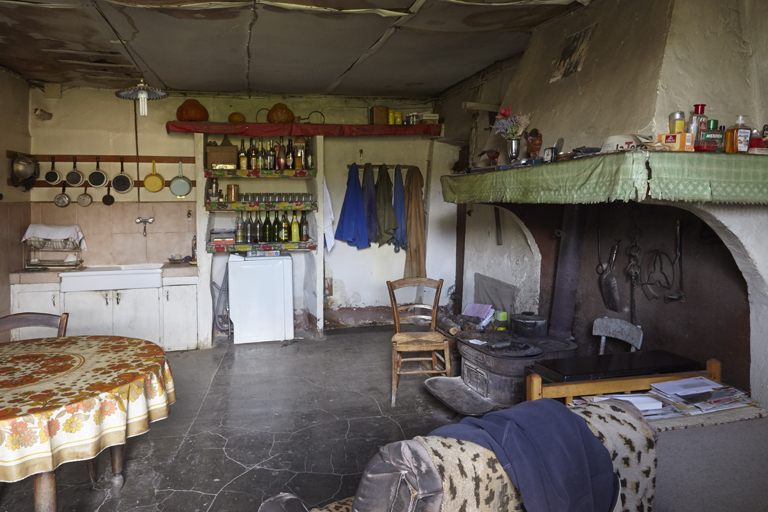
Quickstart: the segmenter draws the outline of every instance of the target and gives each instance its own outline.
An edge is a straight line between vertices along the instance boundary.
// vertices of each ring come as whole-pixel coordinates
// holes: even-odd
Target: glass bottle
[[[300,241],[300,228],[299,223],[297,219],[297,214],[294,209],[291,224],[291,241],[296,242]]]
[[[751,128],[745,124],[743,115],[739,115],[735,125],[726,130],[725,153],[747,153],[749,148],[751,133]]]
[[[290,241],[290,232],[291,228],[285,211],[284,210],[280,224],[281,230],[281,241],[286,242]]]
[[[694,112],[691,116],[688,128],[689,133],[693,134],[694,143],[699,140],[699,132],[706,129],[708,116],[704,115],[705,104],[694,104]]]
[[[248,169],[251,170],[258,169],[257,157],[257,153],[253,138],[250,138],[250,147],[248,152],[249,160],[249,164]]]
[[[255,217],[255,222],[253,228],[253,243],[264,243],[263,229],[264,227],[261,220],[259,211],[257,211]]]
[[[243,241],[248,244],[252,243],[252,230],[253,226],[252,221],[252,216],[251,212],[247,212],[249,213],[245,214],[243,230]]]
[[[241,139],[241,145],[240,150],[238,153],[238,169],[243,170],[247,170],[248,166],[248,160],[246,152],[244,139]]]
[[[267,152],[267,164],[268,164],[267,168],[270,170],[276,170],[276,155],[275,148],[274,144],[272,140],[270,140],[268,145]]]
[[[300,240],[304,242],[309,241],[309,225],[306,216],[306,214],[303,210],[300,223]]]
[[[272,228],[270,237],[272,242],[280,242],[280,221],[278,217],[278,211],[275,211],[273,220],[272,224]]]
[[[263,144],[263,140],[264,139],[260,138],[259,143],[259,148],[261,164],[260,164],[262,169],[269,169],[268,158],[266,149],[264,145]]]
[[[235,220],[235,243],[244,243],[244,225],[242,217],[242,212],[238,212],[237,216]]]
[[[270,242],[274,241],[272,238],[272,223],[269,217],[269,212],[267,211],[265,216],[265,220],[263,224],[263,231],[262,236],[264,242]]]
[[[286,167],[284,168],[291,170],[295,169],[294,158],[294,149],[293,144],[291,138],[288,141],[286,152]]]
[[[312,150],[312,139],[308,136],[305,143],[304,158],[304,168],[309,170],[314,168],[315,164],[314,159],[314,154]]]
[[[283,137],[280,137],[279,143],[276,147],[276,170],[284,170],[286,167],[286,152],[285,147],[283,143]]]
[[[258,143],[258,148],[256,151],[256,168],[259,169],[264,169],[263,152],[262,140],[260,139]]]

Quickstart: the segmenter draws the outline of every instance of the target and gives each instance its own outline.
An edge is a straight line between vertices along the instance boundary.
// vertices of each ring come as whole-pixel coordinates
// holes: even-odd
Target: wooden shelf
[[[236,202],[206,202],[205,207],[207,211],[216,212],[262,211],[289,211],[293,210],[300,211],[317,211],[317,202],[307,202],[291,203],[287,202],[271,203],[260,203],[256,202],[252,203]]]
[[[417,135],[438,137],[442,135],[443,125],[439,124],[392,125],[326,124],[302,123],[225,123],[168,121],[166,125],[167,132],[238,135],[246,137],[312,136],[338,136],[342,137],[392,135],[398,136]]]
[[[283,250],[292,251],[309,251],[317,249],[317,243],[311,240],[307,242],[281,242],[254,244],[245,244],[217,245],[210,243],[206,244],[206,251],[209,253],[228,253],[235,252],[258,251]]]
[[[71,163],[73,157],[76,157],[78,164],[86,162],[96,162],[97,156],[101,163],[120,163],[122,157],[124,163],[136,163],[136,155],[92,155],[70,154],[65,155],[61,154],[54,155],[46,154],[28,154],[28,153],[6,150],[6,158],[14,158],[18,152],[34,159],[42,166],[47,162],[50,163],[51,157],[56,158],[56,163],[63,166],[58,171],[65,173],[71,169],[66,167],[67,162]],[[167,156],[139,156],[139,163],[151,163],[153,159],[158,163],[169,163],[176,164],[180,161],[184,164],[195,164],[195,157]],[[49,170],[48,168],[40,169],[41,174]],[[92,168],[87,171],[80,169],[83,172],[92,172]]]
[[[303,170],[285,170],[281,171],[269,170],[262,170],[258,169],[254,170],[218,169],[208,170],[207,168],[204,172],[205,178],[233,178],[256,179],[274,178],[279,179],[302,179],[315,178],[317,175],[317,169]]]

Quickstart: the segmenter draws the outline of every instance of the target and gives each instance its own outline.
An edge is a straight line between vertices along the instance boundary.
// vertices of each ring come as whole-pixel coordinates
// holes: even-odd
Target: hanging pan
[[[79,206],[83,207],[87,207],[92,203],[93,199],[87,192],[87,184],[85,184],[83,193],[78,196],[76,200]]]
[[[96,156],[96,169],[89,174],[88,179],[88,183],[93,187],[98,188],[102,188],[107,185],[108,180],[108,176],[100,169],[100,157]]]
[[[121,166],[120,174],[116,175],[112,180],[112,186],[116,192],[123,194],[130,192],[133,189],[134,185],[132,178],[124,173],[124,158],[122,157],[120,158]]]
[[[72,170],[67,173],[65,180],[68,185],[72,187],[78,187],[83,185],[85,178],[81,172],[76,168],[76,164],[77,158],[73,155],[73,166]]]
[[[192,188],[192,183],[187,177],[183,176],[182,163],[180,159],[179,164],[178,176],[174,177],[171,181],[169,187],[170,191],[178,198],[182,198],[186,196],[191,192]]]
[[[102,198],[102,203],[105,205],[110,206],[115,202],[115,198],[111,194],[111,185],[107,184],[107,193]]]
[[[69,206],[71,200],[66,193],[66,181],[62,186],[62,192],[56,195],[54,199],[54,203],[57,207],[61,207],[61,208]]]
[[[55,169],[55,157],[51,156],[51,168],[45,175],[45,181],[51,185],[57,185],[61,182],[63,178],[61,173]]]
[[[152,169],[151,174],[146,175],[144,179],[144,187],[147,191],[152,192],[159,192],[164,188],[165,184],[165,180],[163,176],[157,174],[156,169],[155,161],[153,158],[152,163]]]

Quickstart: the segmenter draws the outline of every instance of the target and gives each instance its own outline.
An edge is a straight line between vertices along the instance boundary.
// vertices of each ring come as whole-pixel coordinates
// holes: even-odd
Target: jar
[[[678,133],[685,133],[685,113],[682,111],[678,111],[670,114],[669,117],[669,129],[671,134]]]
[[[227,185],[227,202],[237,202],[239,198],[239,186],[235,184],[236,185]]]
[[[394,125],[395,123],[395,112],[391,110],[389,110],[388,113],[388,124],[390,125]]]
[[[397,125],[402,125],[402,112],[398,111],[397,111],[395,112],[394,113],[394,124]]]

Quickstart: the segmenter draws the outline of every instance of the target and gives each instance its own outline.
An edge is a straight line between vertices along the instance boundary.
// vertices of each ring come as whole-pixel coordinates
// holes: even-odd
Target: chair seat
[[[441,349],[445,340],[445,336],[438,332],[433,331],[431,332],[403,332],[394,334],[391,341],[399,347],[397,348],[414,345],[429,345]],[[426,348],[425,350],[430,350],[430,348]]]

